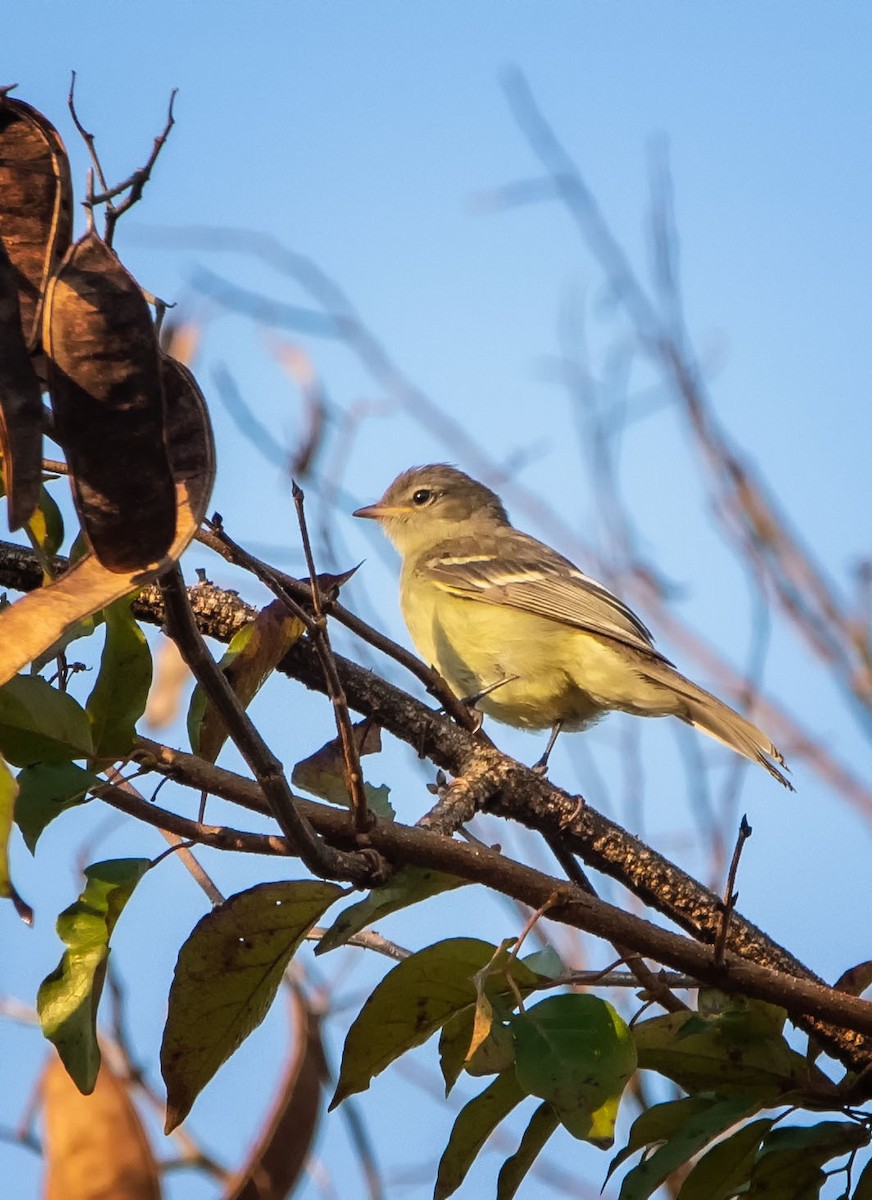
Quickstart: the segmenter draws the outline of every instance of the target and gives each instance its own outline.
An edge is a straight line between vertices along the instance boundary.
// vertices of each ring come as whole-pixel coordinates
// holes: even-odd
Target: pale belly
[[[561,720],[567,729],[584,729],[610,709],[623,708],[639,687],[638,676],[622,649],[608,642],[537,615],[515,610],[508,611],[477,601],[440,602],[438,618],[433,604],[417,593],[413,616],[407,603],[403,605],[411,635],[422,658],[441,672],[455,693],[466,699],[490,688],[494,689],[476,703],[481,712],[512,726],[534,729],[549,728]]]

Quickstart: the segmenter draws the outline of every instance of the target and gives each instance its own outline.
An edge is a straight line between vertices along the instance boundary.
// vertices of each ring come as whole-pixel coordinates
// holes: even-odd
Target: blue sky
[[[648,279],[649,149],[658,136],[669,140],[685,313],[720,419],[757,465],[807,541],[848,592],[852,565],[869,551],[870,329],[872,129],[872,11],[863,4],[712,2],[419,2],[68,5],[0,0],[2,76],[57,124],[67,143],[80,191],[87,163],[65,110],[69,71],[77,70],[79,114],[96,136],[109,176],[120,179],[143,160],[177,85],[176,126],[142,204],[120,224],[115,245],[142,284],[206,323],[198,374],[213,407],[219,448],[218,507],[241,540],[273,549],[290,568],[301,566],[286,477],[239,435],[217,396],[213,372],[223,365],[281,446],[293,446],[304,423],[299,394],[275,362],[264,330],[214,309],[191,285],[202,267],[286,303],[310,303],[292,279],[244,255],[208,253],[179,231],[206,225],[260,230],[306,255],[337,280],[404,372],[501,465],[522,454],[521,483],[558,508],[585,545],[596,541],[597,523],[586,460],[572,430],[570,402],[554,378],[562,314],[581,310],[593,372],[602,374],[627,335],[589,253],[559,205],[541,202],[494,213],[477,202],[483,193],[540,173],[499,86],[501,71],[520,67],[643,279]],[[761,771],[748,773],[741,801],[756,830],[743,864],[741,908],[828,978],[869,953],[861,929],[828,933],[847,907],[864,908],[869,827],[799,764],[796,800],[788,800]],[[666,410],[627,429],[622,460],[624,494],[638,520],[644,551],[676,585],[679,612],[740,666],[748,655],[750,606],[743,573],[714,534],[681,421]],[[284,332],[310,355],[337,416],[362,404],[375,408],[352,442],[341,481],[349,502],[331,517],[343,567],[365,558],[366,612],[402,639],[394,591],[395,564],[372,530],[355,527],[346,510],[377,496],[400,468],[442,458],[473,465],[410,417],[390,412],[390,398],[343,345]],[[37,930],[23,932],[3,913],[10,951],[0,963],[0,990],[27,1000],[57,955],[51,921],[75,893],[68,826],[48,833],[34,865],[20,854],[21,890],[43,905]],[[165,991],[179,941],[203,909],[195,889],[178,878],[173,913],[154,923],[160,888],[130,918],[130,943],[117,954],[133,973],[138,1050],[154,1058]],[[869,748],[830,684],[789,629],[776,619],[765,681],[869,780]],[[694,822],[674,735],[665,722],[643,729],[644,834],[691,868]],[[252,1050],[245,1048],[194,1112],[191,1125],[231,1159],[250,1132],[226,1100],[244,1087],[254,1110],[266,1096],[253,1079],[281,1024],[272,1017]],[[395,1104],[419,1113],[400,1139],[385,1138],[380,1158],[388,1172],[431,1158],[451,1119],[397,1075],[375,1088],[377,1129]],[[597,795],[590,771],[618,780],[618,718],[557,751],[555,780]],[[281,684],[257,710],[288,761],[313,749],[326,716]],[[421,775],[400,748],[390,746],[383,772],[402,793],[401,816],[414,821],[428,802]],[[385,930],[412,945],[467,929],[465,908],[446,902],[424,924],[410,918]],[[3,1024],[0,1038],[21,1079],[32,1077],[41,1051],[37,1038]],[[36,1196],[37,1171],[25,1152],[0,1144],[0,1170],[21,1182],[15,1195]],[[348,1192],[341,1128],[334,1115],[318,1151]],[[111,827],[96,856],[142,851],[140,834]],[[561,1150],[600,1186],[603,1159],[568,1142]],[[250,863],[213,865],[227,891],[252,881]],[[498,729],[499,744],[531,761],[539,742]],[[172,1200],[195,1200],[211,1191],[181,1175],[167,1188]],[[158,984],[136,979],[134,963],[145,937]],[[205,566],[217,582],[240,582],[196,549],[188,566]],[[358,964],[340,991],[347,997],[379,972]],[[514,933],[513,916],[492,905],[492,937]],[[22,1104],[7,1085],[0,1122],[13,1125]],[[460,1195],[489,1195],[494,1161]],[[649,369],[636,366],[630,391],[659,388]],[[397,1186],[390,1196],[426,1196],[426,1183]],[[618,783],[602,800],[625,820]],[[520,508],[517,523],[542,532]],[[326,460],[337,451],[335,423]]]

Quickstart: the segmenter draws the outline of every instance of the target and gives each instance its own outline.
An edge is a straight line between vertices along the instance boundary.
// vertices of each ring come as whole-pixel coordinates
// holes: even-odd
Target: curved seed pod
[[[24,340],[15,271],[0,237],[0,451],[3,461],[3,472],[8,503],[9,530],[15,530],[27,522],[38,505],[42,476],[42,410],[41,389]]]
[[[85,532],[99,561],[110,570],[124,573],[143,568],[165,556],[173,541],[176,525],[176,492],[164,442],[164,406],[158,346],[150,311],[139,286],[102,239],[92,230],[70,249],[46,291],[43,338],[48,364],[49,389],[60,442],[66,452],[76,506]]]
[[[198,526],[205,515],[215,478],[216,464],[214,438],[206,402],[193,374],[187,367],[163,351],[160,356],[160,372],[164,391],[167,450],[173,475],[177,483],[185,483],[189,492],[190,504]]]
[[[33,351],[39,346],[43,297],[49,278],[56,263],[66,252],[72,238],[72,189],[69,165],[63,142],[53,125],[39,112],[24,102],[9,97],[8,89],[0,88],[0,233],[16,276],[24,337],[28,350]]]

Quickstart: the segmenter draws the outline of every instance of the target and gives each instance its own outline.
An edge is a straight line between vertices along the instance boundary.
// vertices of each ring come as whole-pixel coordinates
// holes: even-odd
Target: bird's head
[[[354,516],[377,520],[402,555],[469,532],[470,524],[482,520],[499,525],[508,525],[508,518],[501,501],[493,491],[456,468],[444,463],[408,469],[395,479],[378,502],[355,510]]]

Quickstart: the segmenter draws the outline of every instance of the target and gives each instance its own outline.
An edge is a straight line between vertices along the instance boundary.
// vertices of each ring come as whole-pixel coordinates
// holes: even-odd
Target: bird
[[[543,772],[559,732],[585,730],[613,710],[646,717],[674,716],[761,765],[789,790],[785,760],[767,735],[741,714],[682,674],[655,648],[651,631],[623,601],[553,548],[514,527],[498,494],[451,464],[438,463],[405,470],[391,483],[378,502],[356,509],[353,516],[375,520],[401,555],[400,607],[419,656],[440,672],[456,696],[505,725],[531,730],[552,730],[546,750],[536,767]]]

